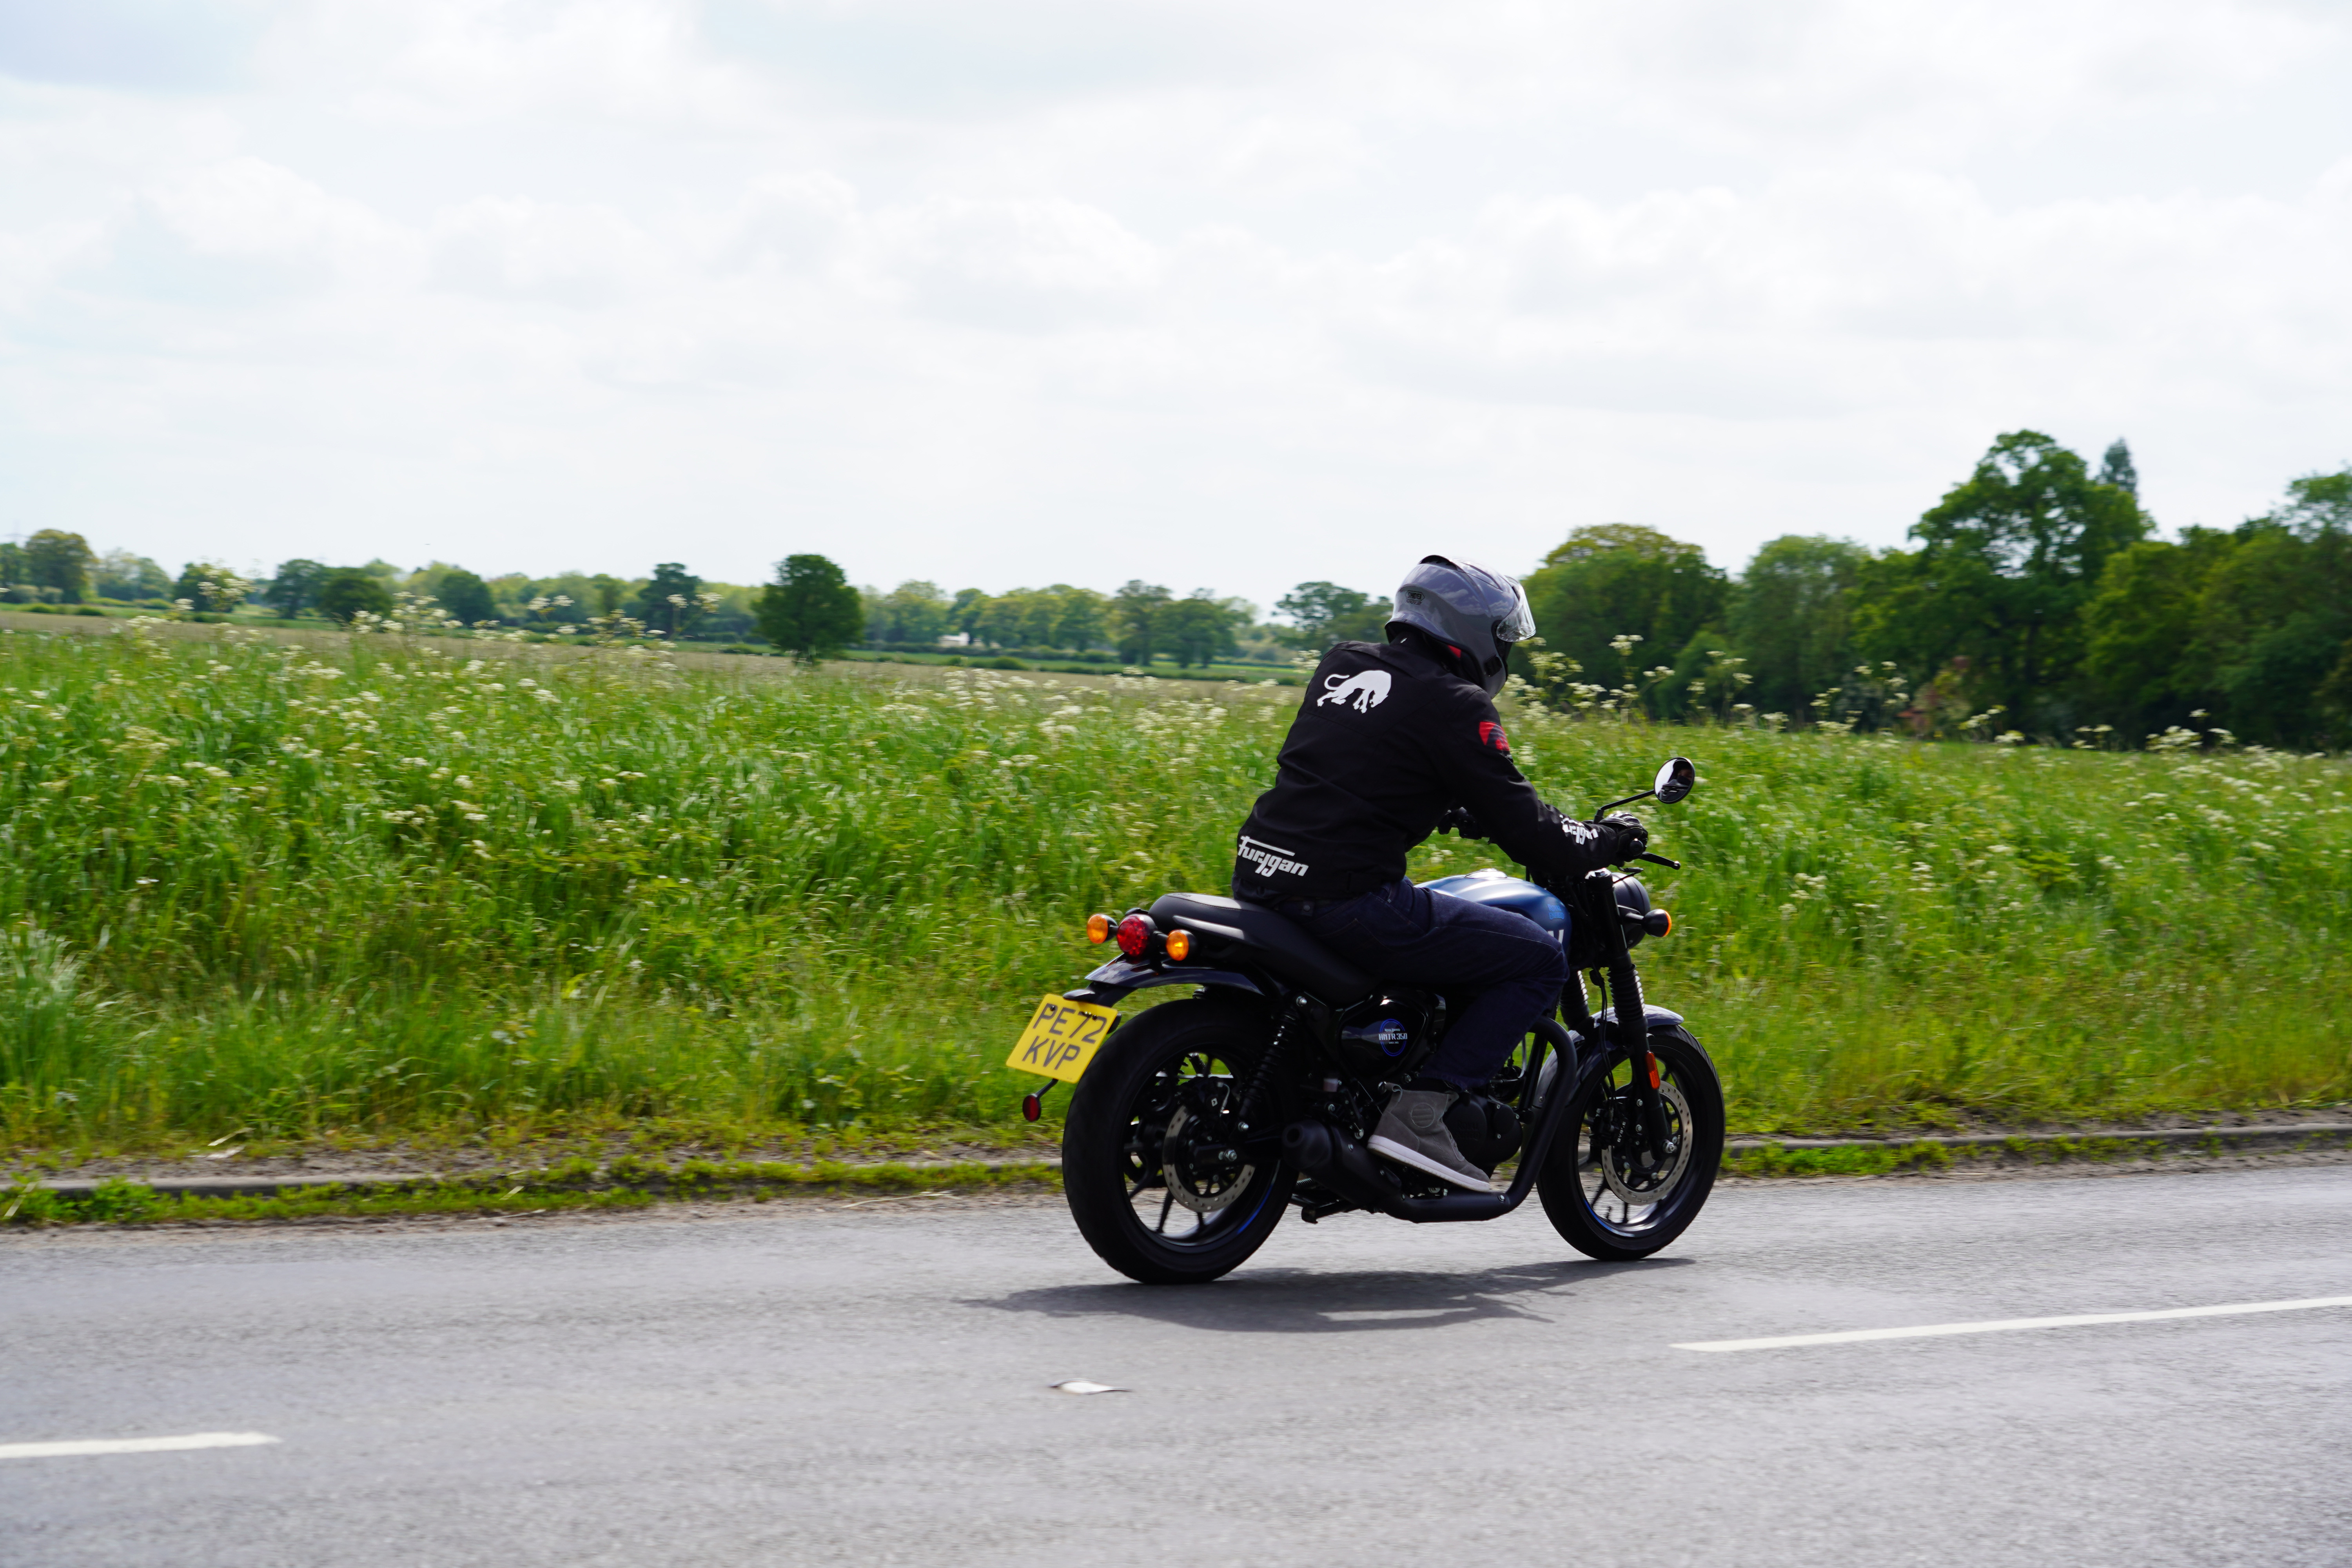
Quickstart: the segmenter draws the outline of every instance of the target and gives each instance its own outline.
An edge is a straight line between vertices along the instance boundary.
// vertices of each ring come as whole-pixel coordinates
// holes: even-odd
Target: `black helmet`
[[[1415,626],[1444,644],[1459,648],[1477,673],[1478,682],[1490,697],[1499,692],[1505,681],[1509,647],[1533,634],[1535,628],[1524,590],[1516,579],[1465,562],[1433,554],[1422,559],[1395,594],[1393,613],[1386,626],[1391,637],[1400,626]]]

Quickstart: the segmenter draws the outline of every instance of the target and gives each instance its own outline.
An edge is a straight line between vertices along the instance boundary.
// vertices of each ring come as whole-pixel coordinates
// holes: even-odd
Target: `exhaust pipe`
[[[1282,1139],[1286,1163],[1359,1207],[1418,1223],[1486,1219],[1509,1213],[1517,1201],[1504,1194],[1455,1193],[1431,1198],[1406,1198],[1398,1184],[1364,1147],[1319,1121],[1303,1121],[1286,1125]]]
[[[1404,1215],[1403,1196],[1392,1181],[1383,1175],[1370,1153],[1321,1121],[1303,1121],[1287,1125],[1282,1137],[1286,1159],[1298,1170],[1358,1206],[1398,1216]]]
[[[1302,1121],[1286,1125],[1282,1136],[1285,1157],[1294,1167],[1309,1175],[1319,1175],[1329,1164],[1332,1159],[1333,1141],[1329,1128],[1320,1121]]]

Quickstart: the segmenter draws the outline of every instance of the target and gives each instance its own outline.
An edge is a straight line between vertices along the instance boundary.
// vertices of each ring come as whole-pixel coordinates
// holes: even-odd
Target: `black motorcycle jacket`
[[[1236,895],[1269,902],[1287,898],[1339,899],[1356,896],[1405,877],[1407,851],[1431,835],[1442,815],[1459,805],[1472,812],[1486,837],[1542,878],[1565,879],[1601,866],[1613,838],[1609,829],[1569,817],[1541,799],[1510,760],[1508,741],[1492,703],[1479,686],[1449,669],[1429,650],[1409,641],[1386,644],[1339,643],[1319,664],[1280,752],[1276,784],[1259,797],[1239,837],[1234,885]]]

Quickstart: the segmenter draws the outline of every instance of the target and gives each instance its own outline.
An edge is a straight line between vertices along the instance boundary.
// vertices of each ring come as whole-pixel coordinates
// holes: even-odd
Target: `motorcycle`
[[[1631,872],[1606,868],[1552,887],[1488,868],[1427,883],[1434,891],[1515,910],[1564,941],[1573,973],[1554,1011],[1538,1022],[1490,1083],[1455,1101],[1446,1119],[1464,1154],[1491,1175],[1517,1159],[1503,1191],[1471,1193],[1377,1159],[1365,1146],[1387,1102],[1434,1052],[1462,999],[1437,988],[1383,987],[1276,910],[1221,896],[1171,891],[1118,917],[1091,916],[1088,939],[1119,949],[1076,989],[1042,1001],[1007,1065],[1054,1079],[1023,1103],[1033,1121],[1056,1082],[1074,1084],[1062,1143],[1065,1195],[1080,1233],[1112,1268],[1146,1284],[1206,1283],[1245,1262],[1294,1206],[1307,1224],[1358,1209],[1417,1223],[1486,1221],[1514,1213],[1533,1192],[1564,1240],[1597,1260],[1639,1259],[1667,1247],[1695,1220],[1716,1179],[1724,1140],[1724,1100],[1714,1064],[1678,1013],[1646,1003],[1632,952],[1644,937],[1666,937],[1674,923]],[[1694,763],[1679,756],[1662,765],[1651,788],[1601,807],[1684,800],[1697,781]],[[1117,1005],[1140,991],[1191,986],[1193,994],[1122,1017]],[[1680,863],[1646,852],[1633,859],[1678,869]],[[1588,974],[1604,994],[1597,1012],[1586,987]]]

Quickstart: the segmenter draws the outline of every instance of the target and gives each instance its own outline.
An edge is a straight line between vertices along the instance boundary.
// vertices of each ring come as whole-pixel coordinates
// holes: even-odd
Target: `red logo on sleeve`
[[[1507,734],[1500,723],[1491,721],[1481,721],[1477,727],[1481,745],[1506,756],[1509,754],[1510,749]]]

